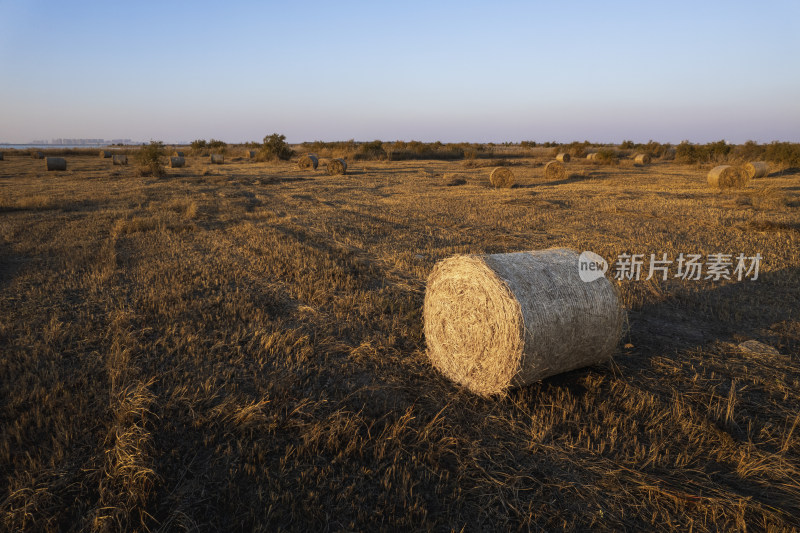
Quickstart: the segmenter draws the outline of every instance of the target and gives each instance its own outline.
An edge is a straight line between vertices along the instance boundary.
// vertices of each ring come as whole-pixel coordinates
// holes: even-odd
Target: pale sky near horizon
[[[214,138],[230,142],[259,141],[272,132],[284,133],[289,141],[394,139],[448,142],[569,141],[619,142],[623,140],[672,142],[745,141],[800,141],[800,1],[724,1],[494,2],[192,2],[0,1],[0,142],[24,143],[34,139],[71,138],[125,138],[174,142]]]

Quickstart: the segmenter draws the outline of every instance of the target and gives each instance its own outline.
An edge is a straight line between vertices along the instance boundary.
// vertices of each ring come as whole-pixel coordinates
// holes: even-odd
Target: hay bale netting
[[[508,188],[512,187],[515,181],[515,177],[512,171],[506,167],[498,167],[493,169],[490,175],[490,183],[496,188]]]
[[[560,153],[556,156],[556,160],[563,163],[567,163],[570,161],[571,157],[569,153]]]
[[[561,162],[553,160],[547,163],[544,168],[544,174],[546,179],[551,180],[562,180],[566,178],[566,171],[564,166]]]
[[[59,157],[46,157],[46,165],[47,171],[66,171],[67,167],[66,159]]]
[[[171,157],[175,157],[184,158],[185,156],[184,152],[182,151],[174,151]]]
[[[762,161],[756,162],[749,162],[744,165],[744,169],[750,179],[756,179],[767,176],[769,172],[769,168],[767,163]]]
[[[214,164],[223,164],[224,162],[224,156],[221,154],[211,154],[210,159],[211,163]]]
[[[170,161],[169,166],[172,168],[181,168],[185,166],[185,159],[184,157],[172,156],[171,158],[170,156]]]
[[[747,172],[742,168],[729,165],[720,165],[710,170],[707,176],[707,181],[710,186],[720,188],[733,188],[744,187],[749,180]]]
[[[433,365],[447,377],[483,396],[506,392],[510,388],[527,385],[550,376],[610,359],[621,337],[624,315],[614,286],[604,276],[589,282],[582,281],[579,274],[579,253],[568,249],[548,249],[537,251],[478,256],[468,255],[451,257],[436,264],[427,281],[424,303],[424,330],[429,356]]]
[[[637,154],[634,159],[634,165],[637,166],[642,166],[649,165],[651,162],[651,158],[649,154]]]
[[[111,158],[112,156],[112,152],[108,150],[101,150],[99,153],[99,157],[104,159],[107,158]]]
[[[44,153],[40,151],[32,151],[31,153],[31,157],[34,159],[44,159]]]
[[[127,155],[123,154],[115,154],[112,158],[112,165],[126,165],[128,164],[128,160]]]
[[[346,174],[347,168],[347,162],[343,159],[338,158],[336,159],[330,159],[327,163],[327,173],[330,175],[340,175]]]
[[[318,157],[314,154],[307,154],[300,157],[298,161],[298,168],[303,169],[307,169],[311,168],[316,170],[318,166]]]

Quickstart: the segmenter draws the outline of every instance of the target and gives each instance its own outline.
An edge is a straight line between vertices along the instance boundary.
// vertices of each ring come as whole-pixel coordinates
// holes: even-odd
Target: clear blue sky
[[[184,1],[90,2],[0,0],[0,141],[15,142],[62,137],[156,139],[170,142],[212,137],[231,142],[258,140],[273,132],[285,133],[289,141],[328,140],[518,141],[522,140],[663,141],[800,141],[800,1],[730,1],[486,2],[222,2]]]

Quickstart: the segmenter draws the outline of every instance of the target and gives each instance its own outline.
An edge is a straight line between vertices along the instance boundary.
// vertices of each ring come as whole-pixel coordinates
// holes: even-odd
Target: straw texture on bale
[[[747,172],[742,168],[729,165],[720,165],[715,167],[708,173],[707,178],[708,184],[713,187],[724,188],[733,188],[744,187],[749,180]]]
[[[214,164],[223,164],[224,162],[224,156],[221,154],[211,154],[210,159],[211,163]]]
[[[31,153],[31,157],[34,159],[44,159],[44,153],[40,151],[35,151]]]
[[[112,152],[108,150],[101,150],[99,153],[100,158],[111,158],[112,156]]]
[[[65,159],[60,157],[46,157],[46,165],[47,171],[65,171],[67,168],[67,164]]]
[[[596,160],[597,156],[597,154],[598,153],[595,152],[587,154],[586,159],[592,161]]]
[[[567,163],[570,161],[571,157],[569,153],[560,153],[556,156],[556,160],[563,163]]]
[[[505,167],[498,167],[493,169],[490,175],[490,183],[496,188],[508,188],[512,187],[515,181],[515,177],[512,171]]]
[[[301,169],[307,169],[311,168],[316,170],[318,166],[318,157],[314,154],[307,154],[300,157],[298,161],[298,167]]]
[[[566,178],[566,171],[564,166],[561,162],[557,161],[550,161],[545,165],[544,170],[544,174],[546,179],[551,180],[561,180]]]
[[[527,385],[550,376],[610,359],[621,337],[624,315],[615,289],[605,276],[587,283],[579,279],[579,253],[566,249],[550,249],[537,251],[478,256],[455,256],[439,262],[428,277],[424,302],[424,330],[429,356],[433,365],[450,379],[483,396],[503,393],[511,388]]]
[[[343,159],[330,159],[327,164],[327,171],[329,175],[345,174],[347,170],[347,162]]]
[[[245,153],[245,157],[247,157],[249,159],[254,159],[256,156],[256,151],[254,150],[246,150]]]
[[[183,151],[175,151],[172,153],[172,157],[178,157],[182,158],[186,156],[185,155]]]
[[[649,165],[651,162],[651,158],[649,154],[637,154],[634,159],[634,165],[639,166]]]
[[[185,166],[185,161],[184,157],[177,156],[173,156],[171,157],[170,158],[170,167],[173,168],[181,168]]]
[[[126,165],[128,164],[127,155],[123,154],[117,154],[112,156],[112,164],[115,165]]]
[[[749,162],[745,164],[744,168],[747,174],[750,179],[756,179],[767,176],[769,172],[769,168],[766,162],[759,161],[757,162]]]

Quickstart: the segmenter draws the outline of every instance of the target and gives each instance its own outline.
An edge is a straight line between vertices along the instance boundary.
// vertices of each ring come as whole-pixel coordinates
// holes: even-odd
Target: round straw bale
[[[447,377],[484,396],[505,392],[510,388],[527,385],[550,376],[610,359],[621,336],[624,315],[614,286],[604,276],[589,282],[582,281],[579,274],[579,253],[568,249],[549,249],[537,251],[478,256],[473,255],[455,256],[437,263],[428,278],[424,302],[424,330],[429,356],[433,365]]]
[[[749,162],[744,165],[744,169],[751,180],[767,176],[769,172],[769,168],[766,162],[759,161],[757,162]]]
[[[561,162],[553,160],[547,163],[544,168],[544,174],[546,179],[551,180],[562,180],[566,178],[566,171],[564,166]]]
[[[170,167],[173,168],[181,168],[185,166],[185,161],[184,157],[183,157],[174,156],[170,157]]]
[[[571,157],[569,153],[560,153],[556,156],[556,160],[563,163],[567,163],[570,161]]]
[[[126,165],[128,164],[127,155],[123,154],[115,154],[112,158],[112,164],[115,165]]]
[[[224,156],[221,154],[211,154],[210,159],[211,163],[214,164],[223,164],[224,162]]]
[[[0,152],[0,161],[4,160],[4,156],[2,152]]]
[[[595,152],[591,152],[593,153],[588,153],[586,157],[587,160],[592,161],[596,160],[597,156],[597,153]]]
[[[311,168],[316,170],[318,166],[318,157],[314,154],[307,154],[300,157],[298,161],[298,167],[301,169],[306,169]]]
[[[44,153],[40,151],[34,151],[32,152],[31,153],[31,157],[34,159],[44,159]]]
[[[46,165],[47,171],[65,171],[67,168],[67,164],[65,159],[60,157],[46,157]]]
[[[184,152],[182,151],[175,151],[172,153],[172,157],[177,157],[184,158],[185,156]]]
[[[249,159],[254,159],[256,156],[256,151],[254,150],[246,150],[245,153],[245,157],[247,157]]]
[[[330,159],[327,164],[327,172],[329,175],[346,174],[347,168],[347,162],[343,159]]]
[[[637,154],[634,159],[634,165],[637,166],[642,166],[649,165],[651,162],[651,158],[649,154]]]
[[[515,179],[513,172],[509,169],[505,167],[498,167],[493,169],[490,175],[490,183],[496,188],[509,188],[513,186]]]
[[[112,156],[112,152],[108,150],[101,150],[99,153],[100,158],[111,158]]]
[[[729,165],[720,165],[715,167],[708,173],[707,178],[708,184],[713,187],[724,188],[733,188],[744,187],[749,180],[747,172],[742,168]]]

